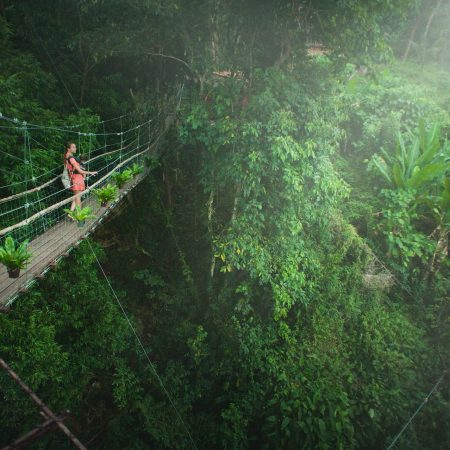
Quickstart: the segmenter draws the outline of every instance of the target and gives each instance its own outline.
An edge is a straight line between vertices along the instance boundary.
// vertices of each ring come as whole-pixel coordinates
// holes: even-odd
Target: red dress
[[[74,156],[70,156],[67,160],[67,167],[69,174],[71,178],[71,185],[72,183],[71,190],[75,192],[85,191],[85,187],[84,178],[82,174],[78,173],[80,169],[80,165],[76,160]]]

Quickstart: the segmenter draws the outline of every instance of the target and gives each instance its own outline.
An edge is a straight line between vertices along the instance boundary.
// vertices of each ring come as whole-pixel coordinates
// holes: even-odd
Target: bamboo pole
[[[50,184],[57,180],[57,179],[61,177],[58,175],[45,183],[35,188],[30,189],[16,194],[14,194],[8,197],[2,198],[0,200],[0,204],[23,196],[30,193],[39,191]]]
[[[57,427],[59,427],[79,450],[88,450],[84,446],[72,433],[57,417],[42,401],[20,378],[9,366],[1,357],[0,359],[0,366],[2,366],[11,378],[18,383],[22,390],[28,394],[32,400],[36,403],[47,419],[52,419]]]

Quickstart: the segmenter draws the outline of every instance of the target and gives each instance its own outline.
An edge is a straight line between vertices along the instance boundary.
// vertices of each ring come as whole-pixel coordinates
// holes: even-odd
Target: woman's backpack
[[[69,171],[67,167],[67,163],[68,161],[66,157],[64,168],[61,176],[61,180],[64,187],[64,188],[69,189],[70,189],[72,185],[71,181],[72,173],[69,173]]]
[[[61,177],[62,185],[63,183],[64,188],[69,189],[71,188],[71,180],[68,172],[67,167],[64,167]]]

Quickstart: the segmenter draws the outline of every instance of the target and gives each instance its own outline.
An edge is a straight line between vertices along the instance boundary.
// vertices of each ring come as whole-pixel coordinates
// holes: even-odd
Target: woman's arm
[[[73,156],[71,157],[70,157],[68,161],[77,172],[82,175],[95,175],[99,172],[93,171],[87,171],[83,170],[79,164]]]

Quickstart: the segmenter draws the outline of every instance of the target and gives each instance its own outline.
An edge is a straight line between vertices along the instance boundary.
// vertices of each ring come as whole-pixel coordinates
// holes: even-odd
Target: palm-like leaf
[[[80,222],[88,219],[92,219],[96,218],[96,216],[92,214],[92,209],[89,207],[81,208],[78,206],[76,206],[75,210],[65,209],[64,210],[66,213],[74,219]]]
[[[434,124],[427,128],[422,120],[419,124],[417,135],[411,137],[411,143],[407,146],[401,133],[398,133],[398,144],[394,154],[383,151],[384,159],[377,155],[374,156],[372,160],[373,165],[377,170],[388,182],[396,187],[401,188],[409,187],[418,190],[422,190],[429,183],[443,176],[450,166],[448,159],[449,148],[447,143],[441,144],[441,126],[438,124]]]
[[[21,243],[17,248],[14,241],[12,237],[8,236],[5,240],[4,246],[0,248],[0,262],[5,265],[8,269],[12,269],[16,268],[21,269],[25,268],[26,264],[32,256],[27,250],[27,248],[29,241],[27,240]]]
[[[446,166],[442,163],[434,163],[428,165],[421,169],[417,165],[412,175],[405,184],[405,186],[417,189],[423,185],[427,182],[433,181],[433,179],[437,178],[442,175],[445,171]]]

